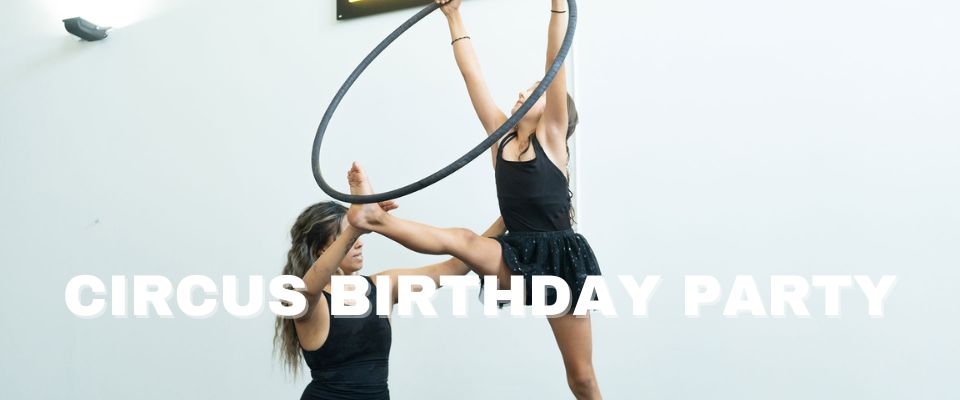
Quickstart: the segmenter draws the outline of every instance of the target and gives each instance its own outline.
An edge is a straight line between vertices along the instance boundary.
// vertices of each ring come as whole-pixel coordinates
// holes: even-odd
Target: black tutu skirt
[[[601,271],[594,253],[585,238],[572,230],[546,232],[511,232],[495,238],[501,245],[504,262],[514,275],[523,275],[525,285],[525,305],[532,305],[532,276],[549,275],[559,277],[566,281],[571,293],[571,304],[569,309],[570,313],[575,309],[587,276],[600,276]],[[549,287],[546,291],[546,304],[554,304],[556,300],[556,291]]]

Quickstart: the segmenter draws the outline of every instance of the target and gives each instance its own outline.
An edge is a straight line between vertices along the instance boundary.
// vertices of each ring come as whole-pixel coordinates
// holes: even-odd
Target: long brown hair
[[[287,262],[282,271],[283,275],[292,275],[302,278],[310,268],[324,247],[339,235],[348,209],[342,205],[331,201],[318,203],[308,207],[299,215],[290,231],[291,241],[291,247],[287,255]],[[289,318],[277,317],[275,322],[274,353],[284,365],[285,369],[294,377],[298,377],[302,366],[302,356],[300,344],[295,327],[294,320]]]
[[[570,155],[569,146],[569,140],[576,130],[579,121],[579,117],[575,102],[570,94],[568,92],[567,97],[568,123],[568,128],[566,136],[567,140],[566,145],[566,149],[568,157],[566,168],[568,184],[568,195],[572,203],[573,194],[572,190],[569,186],[569,178],[570,174],[569,167],[569,159]],[[574,224],[576,220],[575,210],[571,204],[570,213],[570,217]]]

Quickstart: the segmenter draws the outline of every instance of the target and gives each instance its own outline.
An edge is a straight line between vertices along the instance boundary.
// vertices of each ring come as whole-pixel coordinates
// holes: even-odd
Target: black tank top
[[[513,232],[533,231],[538,232],[567,230],[571,228],[570,214],[571,198],[568,188],[568,182],[562,171],[548,158],[538,141],[535,134],[531,134],[530,140],[536,157],[528,161],[505,161],[502,156],[505,145],[517,137],[517,132],[512,132],[500,143],[495,170],[497,192],[501,214],[508,231]]]
[[[301,399],[322,400],[389,400],[389,392],[387,383],[389,354],[391,346],[391,328],[389,320],[379,316],[372,311],[364,317],[339,317],[331,315],[328,337],[322,346],[314,351],[303,350],[305,361],[311,370],[312,380],[303,393]],[[376,304],[378,291],[370,278],[365,276],[371,287],[367,296],[373,308]],[[323,292],[329,308],[332,303],[330,294]]]

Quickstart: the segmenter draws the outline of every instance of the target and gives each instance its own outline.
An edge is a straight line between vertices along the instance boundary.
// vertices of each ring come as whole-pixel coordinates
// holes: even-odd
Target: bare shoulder
[[[561,171],[565,171],[569,162],[568,145],[566,138],[565,132],[558,136],[557,132],[552,132],[548,127],[537,132],[537,139],[541,144],[541,146],[548,157]],[[564,139],[558,139],[560,135]],[[541,123],[541,126],[546,125]]]
[[[330,321],[328,306],[325,296],[321,294],[316,302],[312,302],[313,306],[306,315],[294,321],[295,328],[301,347],[305,350],[310,351],[314,351],[322,347],[329,333]]]

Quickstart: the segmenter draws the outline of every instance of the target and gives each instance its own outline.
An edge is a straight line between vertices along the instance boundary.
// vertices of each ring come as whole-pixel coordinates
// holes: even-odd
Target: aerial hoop
[[[499,128],[466,154],[440,170],[416,182],[391,191],[368,195],[353,195],[339,192],[330,186],[323,177],[320,168],[320,150],[325,132],[330,121],[338,106],[352,85],[361,74],[376,58],[385,49],[403,33],[426,16],[441,7],[435,3],[429,5],[405,22],[384,39],[374,50],[370,52],[345,81],[329,105],[319,125],[312,148],[312,167],[315,180],[323,191],[334,199],[353,204],[362,204],[375,203],[402,197],[418,191],[435,183],[457,171],[486,151],[502,137],[516,126],[543,94],[553,81],[562,65],[572,45],[577,19],[577,6],[575,0],[568,0],[568,27],[561,47],[555,59],[538,86],[530,96],[512,116]]]

